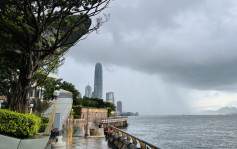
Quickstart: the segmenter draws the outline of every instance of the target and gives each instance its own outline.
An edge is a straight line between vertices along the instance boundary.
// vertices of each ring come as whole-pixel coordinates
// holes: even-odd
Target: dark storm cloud
[[[85,40],[81,42],[70,50],[69,56],[80,62],[94,63],[99,61],[105,64],[116,65],[124,67],[128,67],[135,70],[158,75],[167,81],[176,83],[182,86],[200,89],[231,90],[237,86],[237,70],[236,66],[237,62],[237,6],[235,1],[211,0],[178,0],[135,0],[125,1],[117,0],[112,2],[110,8],[106,10],[111,16],[110,21],[103,25],[100,30],[100,34],[92,34]]]

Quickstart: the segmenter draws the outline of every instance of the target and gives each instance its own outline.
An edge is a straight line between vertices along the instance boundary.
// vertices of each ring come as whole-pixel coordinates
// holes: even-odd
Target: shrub
[[[73,115],[75,116],[73,117],[77,119],[81,117],[81,106],[77,105],[78,106],[74,106],[72,107],[73,109],[74,114]]]
[[[23,137],[32,136],[36,133],[37,133],[40,127],[41,121],[42,120],[38,117],[32,114],[24,114],[11,111],[4,109],[0,109],[0,133],[18,137],[23,138]]]
[[[34,104],[33,111],[34,113],[39,114],[39,115],[47,110],[50,106],[51,105],[48,101],[44,100],[40,101],[42,100],[38,99],[36,100],[32,100],[32,102],[30,103]]]
[[[48,123],[49,122],[49,118],[40,116],[41,120],[41,123]]]
[[[40,116],[41,120],[41,126],[40,124],[39,132],[44,132],[46,128],[49,121],[49,118]]]
[[[75,120],[76,119],[79,119],[81,117],[78,115],[74,115]]]
[[[39,132],[44,132],[46,128],[48,123],[41,123],[41,125],[39,129]]]

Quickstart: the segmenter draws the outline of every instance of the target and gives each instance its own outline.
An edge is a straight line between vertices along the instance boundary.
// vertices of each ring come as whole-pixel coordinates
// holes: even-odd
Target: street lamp
[[[59,90],[55,90],[53,93],[53,95],[54,95],[56,100],[58,99],[56,98],[60,95],[60,91]]]
[[[30,104],[29,108],[30,106],[30,114],[32,114],[32,109],[34,106],[34,104]]]
[[[86,137],[90,136],[88,134],[88,125],[89,119],[88,121],[89,113],[89,105],[87,108],[87,120],[86,124],[85,137]]]

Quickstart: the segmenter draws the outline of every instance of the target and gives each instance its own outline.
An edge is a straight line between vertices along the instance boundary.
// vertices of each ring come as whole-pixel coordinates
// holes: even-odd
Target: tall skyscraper
[[[94,98],[97,98],[102,99],[103,97],[103,74],[102,67],[101,63],[96,63],[95,68],[94,84]]]
[[[90,85],[87,85],[85,89],[85,96],[89,98],[90,98],[92,93],[92,89]]]
[[[109,102],[114,104],[114,93],[113,92],[109,92],[107,93],[106,94],[106,102]]]
[[[119,101],[117,103],[117,111],[121,113],[122,113],[122,103],[123,102]]]

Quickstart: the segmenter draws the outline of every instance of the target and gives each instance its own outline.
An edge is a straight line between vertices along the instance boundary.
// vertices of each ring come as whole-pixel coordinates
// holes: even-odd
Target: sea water
[[[139,138],[157,146],[163,149],[191,149],[195,148],[214,149],[222,148],[229,149],[237,149],[237,115],[179,115],[175,116],[139,116],[129,117],[128,122],[128,127],[123,130]]]

